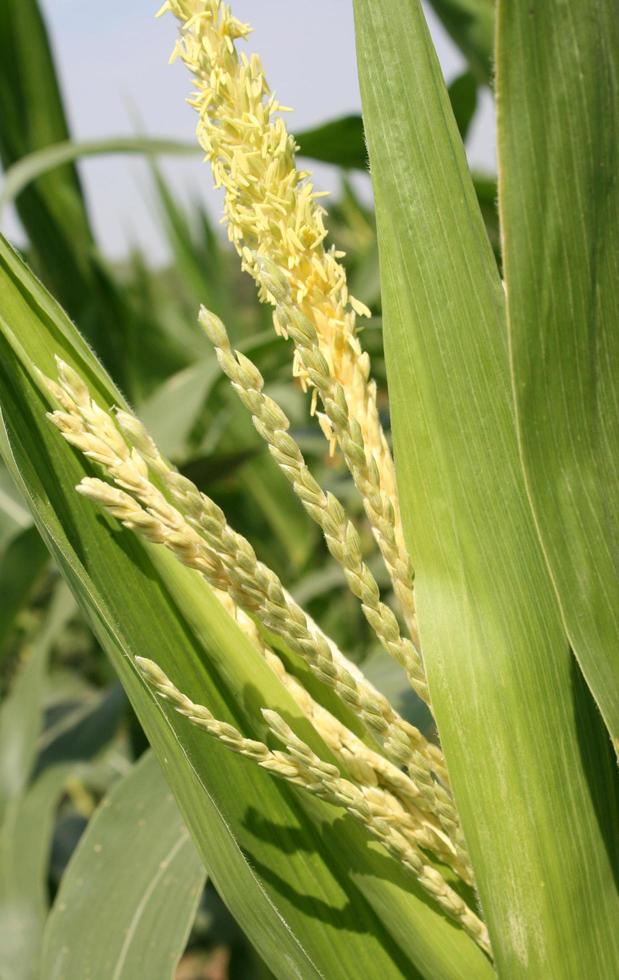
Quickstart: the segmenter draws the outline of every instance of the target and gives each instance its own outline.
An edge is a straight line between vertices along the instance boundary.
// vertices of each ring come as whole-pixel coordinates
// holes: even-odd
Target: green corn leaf
[[[1,442],[7,464],[28,500],[43,536],[110,656],[155,751],[211,878],[243,929],[278,977],[343,979],[356,974],[359,963],[368,962],[383,977],[477,978],[493,975],[488,962],[471,940],[436,910],[409,877],[344,813],[278,782],[244,758],[238,758],[159,701],[146,686],[134,666],[134,655],[155,658],[181,689],[251,737],[265,735],[259,707],[265,704],[282,713],[325,759],[330,754],[258,653],[197,574],[179,565],[168,552],[144,544],[99,513],[72,489],[88,469],[83,459],[62,442],[44,417],[46,403],[39,389],[35,368],[52,373],[54,352],[62,355],[86,380],[103,406],[124,402],[73,327],[8,246],[0,243],[0,402],[4,427]]]
[[[55,812],[71,769],[66,766],[56,766],[44,772],[28,790],[10,801],[0,827],[0,977],[12,980],[40,980],[39,959],[49,902],[47,878]]]
[[[619,12],[615,2],[597,4],[592,0],[567,5],[553,0],[530,9],[517,4],[499,3],[497,66],[499,118],[500,193],[511,356],[522,456],[537,526],[571,644],[619,751],[619,422],[617,383],[619,375],[619,179],[619,106],[616,95],[619,72]]]
[[[317,127],[294,135],[299,147],[300,155],[337,165],[349,169],[367,170],[368,163],[364,137],[362,117],[358,115],[349,115],[325,123]]]
[[[10,203],[14,201],[35,181],[83,158],[98,156],[134,154],[143,155],[195,155],[197,151],[195,143],[163,138],[140,136],[138,137],[108,137],[104,139],[83,141],[67,140],[59,141],[22,156],[5,171],[0,192],[0,213]]]
[[[463,52],[479,82],[489,84],[492,80],[493,35],[494,31],[494,0],[430,0],[430,4],[441,20],[444,26],[454,41]]]
[[[149,751],[108,794],[88,825],[67,868],[46,926],[42,959],[42,975],[48,980],[59,980],[64,977],[90,977],[111,980],[171,980],[185,946],[205,880],[205,871],[170,791],[166,785],[155,757]]]
[[[617,869],[617,775],[602,724],[570,652],[531,516],[520,465],[512,404],[502,287],[475,199],[463,150],[421,8],[418,2],[356,0],[358,59],[377,210],[386,353],[397,471],[405,530],[415,565],[420,632],[433,703],[500,974],[507,977],[615,976],[619,969]]]
[[[478,83],[472,71],[466,71],[454,79],[449,85],[448,92],[451,105],[461,138],[465,141],[477,108],[477,93]]]

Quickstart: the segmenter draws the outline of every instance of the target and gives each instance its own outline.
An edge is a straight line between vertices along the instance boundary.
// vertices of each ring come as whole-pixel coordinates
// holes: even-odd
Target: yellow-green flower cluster
[[[270,730],[285,746],[285,751],[269,749],[265,743],[244,737],[233,725],[217,720],[207,708],[193,702],[179,691],[157,664],[144,658],[137,658],[137,665],[150,685],[181,714],[234,751],[252,760],[262,768],[334,805],[342,807],[364,826],[406,870],[412,874],[424,889],[450,917],[460,924],[485,952],[490,953],[490,945],[486,926],[439,872],[425,858],[423,848],[434,849],[435,839],[432,830],[415,820],[390,793],[374,786],[367,786],[343,777],[338,767],[321,759],[292,730],[276,712],[263,708],[262,715]]]
[[[217,185],[225,190],[224,212],[229,236],[241,256],[244,268],[256,279],[262,300],[274,301],[262,276],[261,257],[275,265],[286,278],[293,301],[315,327],[319,347],[333,378],[345,390],[349,413],[360,428],[368,461],[375,460],[381,489],[392,502],[399,541],[402,545],[393,461],[377,413],[375,384],[371,381],[369,357],[362,351],[355,329],[355,315],[370,312],[348,292],[345,272],[335,247],[325,248],[324,213],[308,174],[295,168],[296,145],[282,118],[283,107],[269,89],[259,56],[238,54],[235,44],[252,30],[233,16],[228,5],[218,0],[167,0],[160,12],[171,11],[180,21],[181,33],[173,57],[180,57],[194,76],[195,92],[190,101],[199,114],[197,136],[211,165]],[[314,385],[300,358],[295,356],[294,369],[305,387]],[[286,326],[275,312],[276,328],[286,335]]]
[[[105,479],[85,477],[76,489],[149,542],[166,546],[182,563],[200,572],[207,580],[309,717],[313,718],[340,758],[353,757],[353,767],[372,774],[371,785],[382,786],[399,800],[419,824],[427,846],[470,884],[472,878],[457,815],[447,784],[442,751],[405,720],[290,597],[275,574],[257,559],[250,543],[229,526],[221,509],[207,496],[169,466],[138,419],[126,411],[117,411],[114,417],[97,404],[77,373],[58,359],[58,382],[41,379],[59,407],[48,416],[69,443],[102,468]],[[255,617],[304,659],[312,671],[354,711],[385,754],[381,763],[377,751],[368,751],[306,695],[295,680],[282,674],[282,667],[260,639],[250,615]],[[354,560],[342,555],[345,566]]]

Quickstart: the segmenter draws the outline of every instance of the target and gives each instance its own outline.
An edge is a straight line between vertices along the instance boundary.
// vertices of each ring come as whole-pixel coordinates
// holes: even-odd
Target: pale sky
[[[192,86],[183,65],[167,65],[175,36],[175,20],[169,15],[155,21],[156,0],[106,0],[105,5],[75,0],[40,0],[51,34],[73,135],[77,140],[136,134],[136,122],[149,135],[193,140],[196,116],[184,101]],[[352,0],[232,0],[235,14],[255,27],[247,48],[260,52],[269,82],[284,103],[296,109],[287,119],[293,132],[343,114],[361,110],[355,63]],[[116,258],[124,255],[132,242],[141,245],[154,262],[166,259],[165,245],[154,214],[146,168],[135,156],[85,160],[80,166],[97,237],[105,253]],[[219,214],[219,199],[213,190],[209,170],[198,158],[183,160],[167,158],[164,169],[179,193],[201,193],[215,217]],[[491,100],[488,94],[474,122],[468,154],[474,166],[486,170],[494,170],[494,124]],[[427,14],[445,77],[450,80],[465,68],[461,56],[434,18]],[[316,184],[326,190],[337,190],[337,171],[312,163]],[[19,235],[14,217],[8,215],[2,230],[13,238]],[[360,184],[369,196],[369,178],[359,176]]]

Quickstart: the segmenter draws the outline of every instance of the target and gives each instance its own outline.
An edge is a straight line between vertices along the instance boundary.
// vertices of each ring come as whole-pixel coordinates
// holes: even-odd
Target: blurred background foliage
[[[201,201],[182,207],[157,165],[157,151],[191,152],[194,148],[145,138],[82,145],[72,142],[46,29],[36,0],[4,0],[0,8],[0,154],[4,171],[0,207],[13,199],[28,239],[24,256],[51,292],[60,300],[171,460],[224,508],[231,524],[249,539],[318,622],[408,717],[427,730],[428,718],[392,663],[377,651],[358,606],[318,534],[255,433],[249,419],[218,370],[213,351],[196,324],[200,302],[224,318],[236,347],[251,355],[267,380],[267,388],[291,417],[296,437],[321,483],[344,501],[370,541],[347,471],[327,455],[324,440],[308,413],[308,400],[290,378],[290,350],[273,332],[268,310],[257,302],[252,284]],[[144,899],[138,933],[156,938],[154,963],[132,964],[130,943],[123,951],[123,967],[112,976],[217,980],[270,977],[208,882],[119,682],[57,573],[23,503],[0,463],[0,977],[22,980],[38,976],[38,963],[68,931],[91,947],[91,956],[114,956],[114,926]],[[358,197],[349,174],[367,167],[362,118],[349,116],[297,135],[301,155],[341,167],[340,195],[328,204],[331,240],[345,252],[351,292],[369,306],[374,316],[363,324],[363,342],[371,357],[384,419],[388,428],[377,247],[372,209]],[[135,250],[126,261],[112,263],[100,252],[89,218],[75,162],[83,155],[120,150],[145,153],[159,218],[172,258],[167,267],[153,269],[147,255]],[[434,7],[471,66],[451,84],[450,94],[460,130],[466,138],[481,87],[489,84],[493,5],[487,0],[437,0]],[[474,178],[490,237],[499,259],[494,178],[483,174]],[[79,911],[103,897],[96,936],[89,933]],[[384,590],[389,588],[379,563],[372,568]],[[128,861],[145,848],[142,861]],[[96,859],[103,847],[108,860]]]

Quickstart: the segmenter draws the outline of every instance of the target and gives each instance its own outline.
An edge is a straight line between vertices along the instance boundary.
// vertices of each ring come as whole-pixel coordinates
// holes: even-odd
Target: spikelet
[[[377,583],[361,556],[361,544],[358,533],[333,494],[324,492],[310,472],[299,448],[288,432],[290,424],[282,408],[263,392],[264,380],[258,369],[245,355],[232,349],[225,327],[219,318],[202,307],[199,319],[216,350],[219,363],[243,403],[251,413],[254,425],[309,514],[322,529],[330,553],[341,566],[351,591],[361,601],[364,614],[384,649],[403,667],[414,690],[429,705],[429,696],[421,658],[411,641],[402,636],[394,613],[381,601]]]
[[[345,389],[339,381],[333,377],[326,359],[320,350],[314,324],[292,301],[285,279],[270,261],[262,259],[263,277],[276,299],[278,315],[296,344],[296,356],[311,378],[325,410],[321,417],[323,427],[339,445],[362,500],[365,511],[394,586],[394,591],[415,647],[419,652],[419,642],[413,588],[412,568],[405,546],[397,507],[381,486],[381,473],[377,460],[366,452],[362,429],[350,411]]]
[[[320,774],[320,793],[330,802],[343,806],[369,830],[403,866],[412,872],[425,890],[433,897],[449,916],[455,919],[486,952],[490,952],[488,933],[484,924],[457,893],[449,886],[441,874],[434,868],[427,864],[419,850],[419,839],[409,832],[399,810],[395,811],[388,796],[372,788],[360,787],[342,777],[335,766],[323,762],[292,730],[276,712],[264,709],[262,713],[274,734],[286,745],[288,756],[298,764],[301,772],[309,775]]]
[[[375,788],[394,799],[390,806],[401,814],[400,818],[416,842],[430,850],[468,883],[472,883],[472,875],[469,864],[461,860],[453,843],[444,832],[439,817],[418,806],[420,790],[410,778],[392,763],[369,748],[347,728],[310,696],[297,679],[286,671],[281,660],[264,642],[253,620],[237,605],[229,594],[215,590],[219,600],[259,651],[269,666],[336,757],[356,781]],[[101,497],[107,500],[107,509],[126,523],[132,516],[127,506],[114,504],[115,489],[105,485]],[[186,715],[198,725],[197,717],[190,712]]]
[[[295,677],[287,673],[279,657],[270,650],[264,649],[265,659],[337,759],[356,782],[383,791],[396,801],[399,809],[404,811],[403,820],[414,819],[413,830],[415,839],[451,867],[463,881],[473,884],[472,872],[467,858],[462,859],[457,847],[445,831],[439,816],[425,807],[423,798],[419,806],[420,787],[392,763],[368,747],[347,728],[311,697]]]
[[[384,648],[405,670],[412,686],[421,698],[428,703],[429,699],[423,668],[419,655],[411,641],[401,636],[397,621],[391,610],[381,602],[377,584],[362,559],[358,534],[335,497],[324,492],[310,473],[299,448],[288,433],[289,423],[281,408],[263,392],[263,378],[254,364],[242,354],[232,351],[223,322],[203,308],[200,315],[201,322],[216,350],[220,365],[231,381],[240,398],[252,414],[256,429],[269,446],[270,451],[293,486],[306,509],[322,529],[330,552],[343,568],[350,590],[361,600],[363,612]],[[418,771],[416,777],[425,787],[430,805],[440,813],[445,831],[456,840],[459,858],[464,867],[467,863],[466,850],[450,796],[442,787]],[[435,772],[447,784],[447,773],[437,750]],[[410,766],[412,760],[401,756],[394,746],[396,756],[402,764]],[[434,747],[428,745],[428,754],[432,753]]]
[[[79,493],[94,501],[146,539],[169,548],[182,563],[201,572],[213,588],[230,596],[234,604],[250,615],[256,615],[266,627],[276,633],[306,661],[312,671],[354,711],[394,764],[405,767],[419,794],[416,806],[438,817],[443,832],[453,841],[459,868],[470,869],[457,813],[446,785],[444,762],[440,748],[428,742],[418,730],[399,716],[387,699],[369,684],[361,672],[348,661],[285,590],[277,576],[258,560],[249,542],[228,525],[220,508],[188,480],[171,469],[138,419],[124,411],[117,412],[116,422],[93,401],[79,376],[58,359],[59,383],[45,381],[49,390],[63,408],[48,416],[69,442],[103,467],[116,486],[95,478],[85,478],[77,488]],[[151,468],[172,499],[150,480]]]
[[[53,382],[47,383],[50,392],[64,408],[48,416],[69,442],[104,468],[117,487],[95,478],[85,478],[77,489],[149,540],[166,545],[183,563],[200,571],[215,588],[228,593],[248,613],[258,615],[265,626],[282,636],[303,658],[322,681],[335,689],[341,698],[359,714],[371,732],[386,743],[395,762],[419,769],[418,777],[426,784],[426,795],[432,790],[432,770],[440,761],[440,750],[430,745],[418,730],[400,717],[387,700],[370,686],[360,672],[353,668],[287,593],[276,575],[258,560],[249,542],[228,525],[222,510],[193,484],[169,467],[139,421],[127,412],[117,412],[117,423],[135,444],[130,448],[113,419],[83,392],[83,383],[62,361],[58,360],[60,388]],[[150,466],[174,500],[173,504],[149,478]]]
[[[402,532],[393,461],[377,412],[375,383],[370,379],[370,362],[356,335],[355,314],[370,315],[366,307],[348,294],[345,271],[334,248],[325,249],[324,210],[319,204],[308,173],[295,169],[296,142],[287,130],[281,114],[284,109],[269,89],[258,55],[238,54],[234,42],[249,35],[250,27],[234,18],[228,5],[217,0],[169,0],[160,11],[170,10],[180,22],[180,37],[172,57],[180,57],[194,77],[195,91],[190,101],[198,113],[197,137],[212,168],[216,185],[225,189],[224,210],[229,236],[241,256],[243,268],[257,280],[260,298],[275,304],[275,329],[288,336],[288,324],[278,302],[274,282],[281,276],[292,304],[312,323],[318,350],[333,383],[341,390],[366,470],[372,472],[372,493],[384,498],[381,508],[383,520],[388,517],[399,564],[405,569],[393,583],[413,640],[416,636],[411,569]],[[293,368],[303,386],[318,390],[311,370],[297,347]],[[318,417],[332,450],[337,438],[328,411]],[[268,268],[277,275],[264,275]]]
[[[254,613],[304,658],[312,670],[352,708],[376,737],[382,740],[391,764],[366,748],[315,703],[309,712],[330,735],[327,743],[340,740],[339,757],[356,757],[356,771],[372,775],[364,792],[372,802],[377,824],[368,828],[413,872],[450,914],[456,915],[453,897],[442,897],[443,879],[419,858],[405,857],[412,848],[425,847],[446,862],[469,884],[473,879],[453,802],[444,786],[432,774],[441,768],[434,760],[442,753],[394,711],[389,702],[369,685],[361,673],[348,662],[284,590],[276,575],[258,561],[248,542],[229,527],[220,509],[205,495],[169,467],[137,418],[121,410],[114,419],[93,400],[83,380],[58,358],[59,383],[42,379],[61,408],[47,416],[71,444],[101,466],[116,485],[94,478],[84,478],[76,489],[149,541],[167,546],[181,562],[200,571],[237,614]],[[178,709],[192,721],[264,766],[262,745],[249,739],[241,745],[236,730],[219,726],[205,708],[198,710],[171,686],[170,694]],[[398,823],[398,830],[381,837],[377,827],[383,827],[387,810]],[[309,785],[307,771],[299,776],[298,765],[292,779],[320,794],[320,787]],[[151,468],[173,499],[172,503],[150,477]],[[347,805],[331,786],[329,801]],[[295,693],[300,704],[308,709],[308,698],[299,694],[299,685]],[[397,771],[397,763],[407,767],[408,777]],[[290,769],[276,773],[291,779]],[[261,643],[254,630],[254,642]],[[283,766],[281,754],[274,754]]]
[[[372,687],[360,671],[344,657],[304,611],[290,597],[275,574],[258,560],[250,543],[227,524],[222,509],[186,479],[171,469],[138,419],[126,411],[117,411],[116,422],[93,401],[79,376],[58,359],[59,385],[46,380],[49,391],[63,408],[48,416],[69,442],[103,467],[116,484],[114,488],[101,479],[85,478],[77,491],[105,508],[129,528],[156,544],[165,544],[182,563],[201,572],[210,585],[283,638],[308,664],[314,673],[355,711],[395,765],[405,766],[419,794],[418,807],[436,815],[444,832],[453,841],[460,868],[469,867],[458,818],[448,789],[442,751],[424,738],[420,731],[400,717],[386,698]],[[172,498],[172,503],[149,478],[151,468]]]
[[[151,660],[139,657],[135,661],[145,679],[154,690],[192,723],[199,727],[234,751],[250,759],[269,772],[332,804],[343,807],[366,828],[405,869],[412,873],[418,882],[449,916],[455,920],[486,952],[490,952],[487,930],[484,924],[437,870],[427,863],[421,848],[431,846],[425,828],[416,824],[391,795],[375,787],[356,783],[342,776],[337,766],[322,760],[290,728],[276,712],[264,708],[262,714],[270,730],[286,746],[286,751],[270,750],[265,743],[244,737],[233,725],[216,719],[205,706],[194,703],[176,687],[161,668]]]

